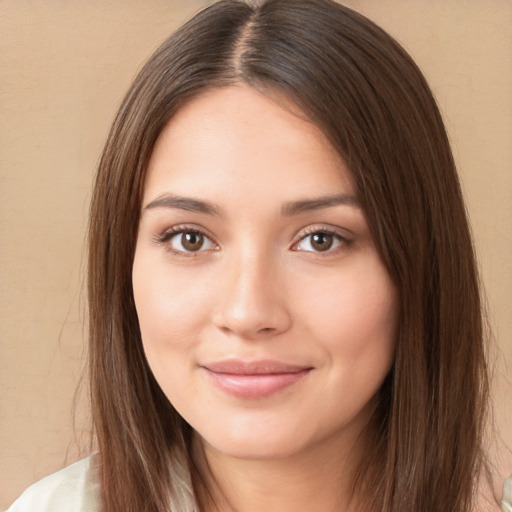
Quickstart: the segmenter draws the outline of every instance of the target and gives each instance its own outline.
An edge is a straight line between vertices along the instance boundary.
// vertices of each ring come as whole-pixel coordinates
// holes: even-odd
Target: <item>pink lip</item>
[[[249,399],[265,398],[297,382],[307,375],[312,368],[305,366],[287,364],[278,361],[266,360],[250,362],[245,362],[238,360],[225,360],[201,366],[206,372],[213,384],[223,391],[238,398]]]

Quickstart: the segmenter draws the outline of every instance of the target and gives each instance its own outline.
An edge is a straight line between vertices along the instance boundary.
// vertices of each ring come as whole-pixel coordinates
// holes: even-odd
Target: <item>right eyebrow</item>
[[[291,216],[306,212],[342,205],[347,205],[361,210],[361,205],[357,198],[353,195],[343,193],[341,194],[330,196],[326,196],[290,202],[285,204],[282,209],[282,215],[287,216]]]
[[[178,209],[195,212],[208,214],[209,215],[220,216],[220,208],[214,204],[193,198],[173,195],[171,194],[164,194],[149,202],[145,207],[144,205],[143,210],[148,210],[156,208],[163,208]]]

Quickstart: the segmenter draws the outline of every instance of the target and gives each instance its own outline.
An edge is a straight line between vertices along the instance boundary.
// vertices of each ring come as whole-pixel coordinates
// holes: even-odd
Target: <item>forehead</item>
[[[209,90],[186,103],[172,118],[159,136],[149,163],[145,189],[145,197],[160,193],[162,188],[170,188],[180,193],[211,191],[212,187],[220,186],[237,193],[257,191],[272,195],[274,191],[286,189],[291,195],[305,195],[310,188],[312,194],[331,194],[339,189],[345,192],[353,192],[351,175],[343,160],[324,135],[318,126],[308,120],[287,97],[276,94],[264,94],[246,85],[238,85]]]

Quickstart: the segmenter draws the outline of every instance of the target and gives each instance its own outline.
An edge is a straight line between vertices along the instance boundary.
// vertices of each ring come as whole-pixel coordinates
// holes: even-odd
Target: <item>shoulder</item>
[[[502,502],[502,512],[512,512],[512,474],[505,482],[504,484]]]
[[[41,480],[30,487],[14,502],[7,512],[100,512],[98,468],[99,460],[98,455],[92,455],[73,464]]]

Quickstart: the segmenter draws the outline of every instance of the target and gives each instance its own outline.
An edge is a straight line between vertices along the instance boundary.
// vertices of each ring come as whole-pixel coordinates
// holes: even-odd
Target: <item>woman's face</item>
[[[346,165],[314,124],[308,122],[247,86],[232,86],[210,91],[190,101],[175,115],[160,135],[149,164],[133,270],[133,288],[145,353],[154,376],[171,403],[209,448],[235,457],[254,458],[286,457],[316,447],[353,440],[367,423],[371,402],[392,364],[397,316],[397,293],[377,252]]]

